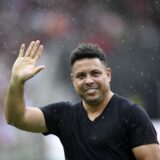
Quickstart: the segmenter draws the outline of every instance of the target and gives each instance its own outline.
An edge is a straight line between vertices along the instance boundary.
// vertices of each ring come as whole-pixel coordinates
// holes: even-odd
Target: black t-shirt
[[[85,110],[83,106],[82,102],[73,105],[69,103],[65,102],[54,103],[41,108],[45,118],[46,124],[48,131],[45,135],[52,134],[56,135],[59,137],[64,148],[65,156],[66,160],[135,160],[135,159],[132,153],[132,148],[142,145],[154,143],[158,143],[157,139],[157,135],[155,130],[148,116],[144,110],[140,107],[132,103],[128,100],[124,98],[117,95],[113,95],[113,96],[103,112],[93,122],[89,119]]]

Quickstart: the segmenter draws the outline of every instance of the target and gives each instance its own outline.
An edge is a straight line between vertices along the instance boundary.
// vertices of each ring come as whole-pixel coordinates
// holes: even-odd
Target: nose
[[[94,82],[93,78],[89,75],[87,75],[85,81],[86,84],[90,84]]]

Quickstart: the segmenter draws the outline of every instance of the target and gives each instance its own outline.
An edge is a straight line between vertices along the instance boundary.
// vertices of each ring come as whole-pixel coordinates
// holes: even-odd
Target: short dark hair
[[[107,65],[106,60],[105,54],[104,52],[98,45],[90,43],[86,44],[82,43],[84,44],[79,44],[72,52],[70,58],[70,64],[72,67],[74,63],[78,60],[86,58],[97,58],[103,63],[106,65]]]

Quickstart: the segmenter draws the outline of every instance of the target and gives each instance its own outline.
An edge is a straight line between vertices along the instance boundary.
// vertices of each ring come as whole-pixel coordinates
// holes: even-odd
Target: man
[[[110,89],[111,73],[111,69],[107,67],[106,61],[103,51],[95,45],[89,44],[84,44],[80,45],[72,52],[70,60],[72,71],[71,76],[76,92],[82,99],[82,101],[75,104],[71,104],[67,102],[61,102],[50,104],[44,107],[38,108],[25,106],[24,93],[24,85],[26,81],[34,76],[39,72],[45,68],[45,66],[36,66],[36,63],[43,51],[43,45],[40,45],[40,40],[31,42],[25,53],[25,45],[22,43],[20,50],[19,55],[13,66],[11,78],[5,100],[5,115],[8,123],[18,128],[26,131],[42,133],[45,135],[52,134],[57,135],[60,139],[64,148],[65,156],[67,160],[145,160],[160,160],[160,151],[155,130],[146,112],[140,107],[126,99],[118,95],[113,93]]]

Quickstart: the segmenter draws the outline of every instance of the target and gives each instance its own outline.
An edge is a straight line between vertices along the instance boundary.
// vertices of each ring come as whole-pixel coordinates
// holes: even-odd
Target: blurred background
[[[74,103],[80,99],[76,95],[73,89],[70,77],[70,68],[68,60],[71,52],[79,43],[96,43],[104,50],[108,59],[108,64],[112,69],[112,77],[111,88],[113,92],[129,98],[142,106],[147,112],[151,118],[156,128],[158,135],[160,141],[160,29],[160,0],[124,0],[122,1],[116,0],[62,0],[2,0],[0,2],[0,154],[1,160],[64,160],[63,148],[58,138],[54,136],[49,136],[45,137],[41,134],[28,133],[7,125],[4,119],[3,108],[3,104],[4,96],[10,77],[12,65],[17,57],[21,43],[28,45],[30,41],[39,39],[45,47],[44,52],[38,64],[46,65],[46,69],[31,80],[26,83],[26,89],[25,96],[27,105],[39,107],[43,106],[49,103],[56,102],[62,100],[70,101]]]

